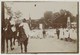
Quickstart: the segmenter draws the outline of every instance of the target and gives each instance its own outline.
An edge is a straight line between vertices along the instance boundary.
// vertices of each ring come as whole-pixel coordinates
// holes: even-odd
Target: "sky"
[[[58,12],[62,9],[64,9],[70,11],[75,17],[78,12],[77,11],[77,2],[69,2],[71,1],[67,2],[69,1],[63,2],[65,1],[61,2],[63,1],[58,2],[60,1],[56,2],[57,1],[54,2],[4,2],[8,5],[6,6],[12,7],[12,11],[14,12],[19,11],[21,11],[23,15],[21,16],[24,18],[29,19],[29,15],[31,18],[32,19],[39,19],[44,16],[44,12],[48,11],[52,11],[53,13]],[[37,4],[36,5],[36,6],[33,5]]]

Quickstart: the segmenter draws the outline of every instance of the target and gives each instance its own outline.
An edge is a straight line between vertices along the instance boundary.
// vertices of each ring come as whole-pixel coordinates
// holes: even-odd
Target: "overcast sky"
[[[21,17],[28,19],[30,14],[31,19],[38,19],[44,16],[44,12],[47,11],[52,11],[53,13],[58,12],[62,9],[68,10],[69,11],[75,16],[77,13],[77,2],[69,2],[71,1],[67,2],[63,2],[59,1],[61,2],[6,2],[7,5],[11,7],[12,7],[12,11],[15,12],[19,10],[22,12],[23,16]],[[34,6],[36,3],[36,7]]]

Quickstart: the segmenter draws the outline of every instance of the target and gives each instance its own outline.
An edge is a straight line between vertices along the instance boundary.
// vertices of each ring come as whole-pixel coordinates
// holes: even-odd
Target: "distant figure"
[[[46,36],[46,32],[47,31],[43,30],[43,38],[47,37]]]
[[[77,39],[77,35],[76,31],[72,28],[70,29],[69,30],[69,35],[68,39],[70,42]]]
[[[56,31],[58,39],[59,39],[60,31],[58,28]]]
[[[77,29],[75,29],[77,28],[73,29],[73,35],[74,33],[73,39],[77,40]]]
[[[69,29],[69,33],[70,37],[69,35],[70,39],[72,39],[74,35],[73,34],[73,29],[71,28]]]
[[[65,41],[69,41],[68,40],[70,36],[69,30],[67,29],[66,28],[65,35]]]
[[[64,34],[63,28],[60,28],[60,35],[59,35],[61,40],[63,40],[64,37],[63,32]]]

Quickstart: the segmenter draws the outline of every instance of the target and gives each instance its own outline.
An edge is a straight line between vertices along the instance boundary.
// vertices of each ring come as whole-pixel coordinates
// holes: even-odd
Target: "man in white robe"
[[[60,38],[62,41],[64,37],[63,34],[64,30],[63,32],[63,28],[60,28]]]
[[[68,38],[70,38],[70,30],[66,28],[65,33],[65,41],[68,41]]]

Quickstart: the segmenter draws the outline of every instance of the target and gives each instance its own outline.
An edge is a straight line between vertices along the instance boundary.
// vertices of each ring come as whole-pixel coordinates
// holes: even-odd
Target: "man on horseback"
[[[13,35],[12,37],[12,32],[11,28],[13,25],[12,26],[10,22],[12,18],[11,16],[9,19],[5,19],[5,25],[6,23],[5,29],[5,33],[6,37],[5,35],[6,42],[7,52],[8,54],[8,40],[10,40],[10,46],[11,50],[15,49],[12,47],[12,41]]]
[[[28,29],[24,27],[26,26],[29,27],[25,24],[27,24],[25,20],[24,19],[20,25],[19,30],[19,40],[21,47],[21,51],[23,54],[23,50],[22,43],[24,46],[24,50],[26,54],[27,51],[28,39],[29,35],[28,37],[28,30],[25,29]]]

